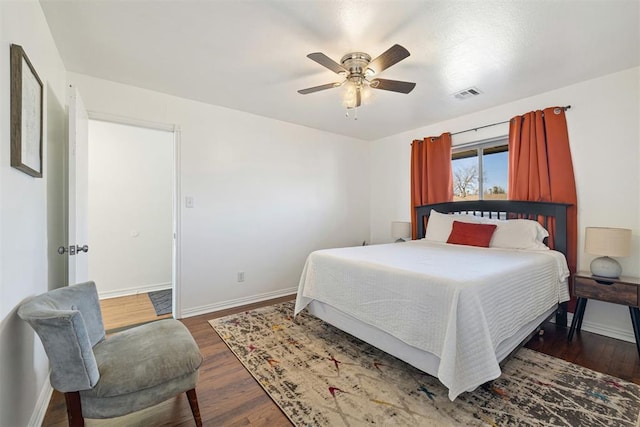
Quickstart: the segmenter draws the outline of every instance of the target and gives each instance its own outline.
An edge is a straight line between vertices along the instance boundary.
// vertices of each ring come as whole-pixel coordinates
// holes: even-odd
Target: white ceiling
[[[67,70],[367,140],[373,140],[639,65],[640,61],[640,2],[612,0],[399,1],[239,0],[164,0],[146,1],[100,0],[40,0]],[[372,100],[358,110],[358,120],[346,119],[339,88],[302,96],[296,90],[341,80],[336,74],[305,57],[308,53],[320,51],[338,62],[345,53],[363,51],[375,57],[396,43],[409,49],[411,56],[379,74],[381,78],[417,82],[416,88],[409,95],[377,90]],[[475,85],[483,95],[461,101],[450,96],[455,92]]]

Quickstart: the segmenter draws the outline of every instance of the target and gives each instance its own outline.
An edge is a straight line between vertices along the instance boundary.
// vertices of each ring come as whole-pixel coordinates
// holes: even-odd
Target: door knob
[[[89,249],[88,245],[85,245],[81,247],[80,245],[76,245],[76,252],[78,253],[83,252],[87,253]]]
[[[65,247],[63,246],[59,246],[61,247],[58,247],[57,252],[58,254],[62,255],[68,251],[69,250]]]

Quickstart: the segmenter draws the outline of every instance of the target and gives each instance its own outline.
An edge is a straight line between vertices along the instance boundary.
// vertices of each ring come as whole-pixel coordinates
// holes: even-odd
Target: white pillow
[[[500,220],[484,218],[481,222],[496,224],[497,226],[490,243],[490,247],[504,248],[509,249],[544,250],[550,249],[543,243],[545,238],[549,236],[549,232],[536,221],[523,219],[504,220]]]
[[[545,238],[549,236],[549,232],[536,221],[523,219],[504,220],[492,219],[485,217],[475,216],[471,214],[444,214],[431,209],[424,240],[446,243],[451,233],[454,220],[457,221],[471,223],[487,223],[496,224],[497,226],[490,243],[490,247],[509,249],[544,250],[550,249],[543,242]]]
[[[480,223],[479,218],[468,214],[443,214],[432,209],[430,213],[426,231],[425,232],[425,240],[446,243],[452,231],[454,219],[456,221],[470,223]]]

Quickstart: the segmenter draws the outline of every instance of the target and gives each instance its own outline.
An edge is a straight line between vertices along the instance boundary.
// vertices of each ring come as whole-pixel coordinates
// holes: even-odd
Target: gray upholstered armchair
[[[50,380],[53,388],[65,394],[70,427],[84,425],[84,418],[109,418],[124,415],[159,403],[185,391],[197,426],[202,426],[195,389],[202,358],[197,345],[186,327],[175,319],[160,320],[117,333],[106,339],[97,291],[93,281],[81,284],[57,289],[38,296],[21,305],[17,314],[29,323],[40,337],[50,361],[51,369]]]

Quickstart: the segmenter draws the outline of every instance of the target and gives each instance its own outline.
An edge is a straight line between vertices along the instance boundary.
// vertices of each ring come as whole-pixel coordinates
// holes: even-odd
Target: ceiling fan
[[[370,55],[362,52],[355,52],[344,55],[339,64],[321,52],[310,53],[307,57],[343,77],[343,81],[297,90],[301,94],[308,94],[345,85],[350,85],[345,96],[345,105],[348,109],[360,107],[362,100],[362,92],[365,87],[409,94],[417,83],[377,78],[369,79],[411,55],[403,46],[396,44],[372,61]]]

